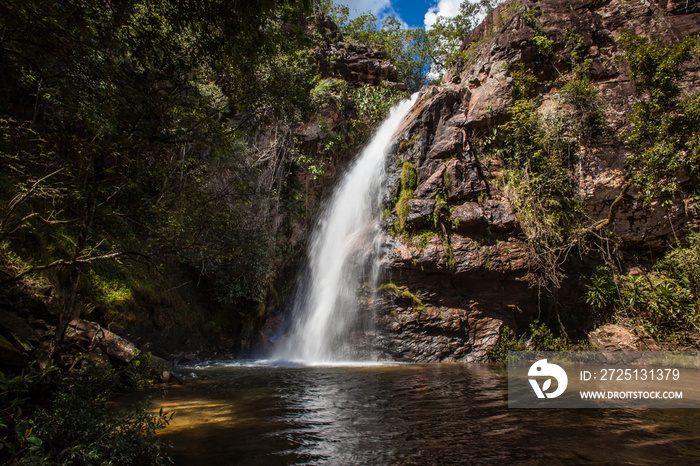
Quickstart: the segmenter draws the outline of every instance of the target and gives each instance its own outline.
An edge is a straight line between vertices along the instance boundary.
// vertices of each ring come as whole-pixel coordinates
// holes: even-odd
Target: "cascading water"
[[[277,345],[274,357],[289,360],[301,360],[307,362],[319,362],[352,359],[356,357],[348,351],[348,338],[351,328],[356,328],[362,319],[358,314],[359,305],[358,290],[363,283],[367,282],[370,289],[375,290],[379,271],[376,241],[378,237],[387,154],[394,134],[417,98],[415,94],[410,100],[403,101],[394,107],[373,138],[345,174],[326,205],[314,230],[308,256],[308,271],[297,289],[292,315],[295,320],[287,337]]]

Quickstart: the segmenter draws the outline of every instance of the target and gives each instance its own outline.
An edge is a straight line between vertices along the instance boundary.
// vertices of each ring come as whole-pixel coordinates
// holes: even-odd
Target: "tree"
[[[405,83],[409,89],[414,92],[430,81],[433,75],[442,73],[447,68],[455,63],[459,56],[459,49],[463,40],[482,18],[498,4],[500,0],[482,0],[477,4],[465,0],[460,6],[460,13],[452,19],[440,16],[429,32],[422,28],[405,28],[399,20],[392,16],[387,16],[382,23],[381,28],[377,28],[378,18],[370,12],[349,20],[349,8],[334,4],[331,0],[320,0],[315,3],[316,10],[321,14],[330,18],[338,24],[345,37],[352,41],[368,43],[383,50],[397,69],[400,81]]]
[[[54,348],[60,345],[67,323],[77,314],[76,302],[81,279],[95,261],[128,257],[141,260],[175,253],[182,261],[198,261],[237,269],[236,299],[260,300],[257,289],[270,269],[252,266],[258,251],[265,252],[266,229],[251,180],[255,169],[247,159],[241,135],[230,122],[242,116],[250,125],[301,108],[308,92],[310,67],[302,49],[304,39],[303,20],[307,12],[305,3],[268,0],[260,2],[209,0],[137,0],[114,3],[91,0],[84,1],[12,0],[0,4],[1,87],[9,91],[0,95],[0,158],[3,164],[0,196],[8,202],[2,212],[4,240],[23,252],[29,267],[10,281],[30,272],[53,269],[53,283],[63,299]],[[25,247],[28,233],[39,239],[39,246],[30,251]],[[273,95],[271,80],[283,80],[290,84]],[[229,173],[228,184],[214,182],[221,171]]]
[[[431,45],[431,57],[434,73],[442,74],[448,68],[453,65],[459,57],[459,49],[464,39],[479,23],[501,0],[482,0],[473,3],[467,0],[460,4],[459,14],[451,18],[439,16],[428,33],[429,41]]]

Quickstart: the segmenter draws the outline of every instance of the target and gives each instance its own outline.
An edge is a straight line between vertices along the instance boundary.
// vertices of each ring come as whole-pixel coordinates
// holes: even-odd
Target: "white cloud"
[[[408,28],[408,24],[403,20],[392,5],[392,0],[334,0],[335,3],[345,5],[349,7],[349,18],[353,19],[363,14],[371,13],[378,18],[378,22],[377,26],[381,27],[382,22],[389,16],[392,16],[398,20],[403,28]]]
[[[449,18],[456,16],[459,12],[459,7],[463,0],[439,0],[437,6],[432,7],[425,13],[424,21],[425,29],[430,30],[437,20],[438,16]]]
[[[390,14],[395,14],[395,13],[390,0],[340,0],[335,3],[343,4],[349,7],[350,18],[354,18],[369,11],[379,18],[383,18]]]

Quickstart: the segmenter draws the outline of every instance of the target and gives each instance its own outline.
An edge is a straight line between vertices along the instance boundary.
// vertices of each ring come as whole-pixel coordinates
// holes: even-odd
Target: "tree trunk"
[[[53,357],[63,343],[68,323],[76,317],[76,301],[79,283],[82,274],[81,265],[77,263],[77,260],[85,250],[89,234],[94,217],[96,201],[93,194],[88,194],[84,216],[80,226],[78,238],[73,256],[73,262],[69,269],[68,275],[65,286],[67,293],[60,310],[58,326],[49,350],[49,357]]]

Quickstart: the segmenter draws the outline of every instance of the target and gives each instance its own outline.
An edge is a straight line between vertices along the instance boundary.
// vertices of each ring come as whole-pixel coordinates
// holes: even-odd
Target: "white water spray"
[[[343,177],[323,211],[313,233],[308,256],[308,273],[298,288],[294,304],[293,317],[295,321],[287,338],[276,350],[276,357],[291,360],[300,360],[313,363],[354,358],[348,349],[348,333],[363,318],[358,315],[358,291],[363,282],[367,282],[372,290],[376,289],[376,281],[378,276],[377,249],[375,241],[378,237],[387,154],[393,137],[401,122],[416,100],[416,94],[411,99],[400,103],[394,107],[371,141],[361,153]]]

